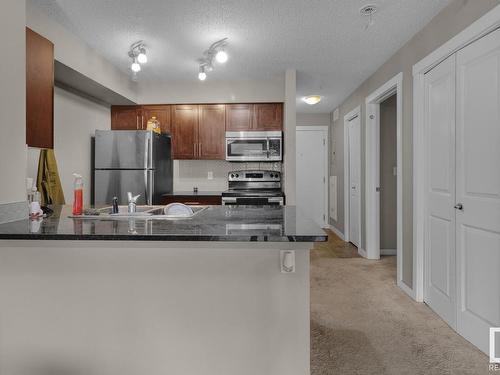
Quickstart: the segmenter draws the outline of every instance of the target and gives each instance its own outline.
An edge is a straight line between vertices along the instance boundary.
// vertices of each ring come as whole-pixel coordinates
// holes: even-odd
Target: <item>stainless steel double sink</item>
[[[118,213],[112,213],[112,207],[110,206],[99,208],[92,210],[92,214],[87,213],[82,215],[70,215],[71,218],[85,219],[104,220],[116,219],[133,218],[149,220],[154,219],[169,219],[173,220],[180,219],[188,219],[193,217],[205,210],[209,206],[188,206],[193,210],[193,215],[168,215],[164,213],[164,206],[136,206],[136,212],[132,213],[128,213],[128,206],[119,206]]]

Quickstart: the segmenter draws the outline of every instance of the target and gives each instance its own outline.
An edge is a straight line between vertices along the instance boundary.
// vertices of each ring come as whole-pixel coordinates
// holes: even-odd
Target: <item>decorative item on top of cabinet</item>
[[[198,152],[197,159],[225,159],[225,119],[226,107],[222,104],[211,104],[209,105],[200,105],[199,108],[198,141]]]
[[[245,131],[252,130],[253,118],[253,104],[226,104],[226,131]]]
[[[142,110],[140,106],[111,106],[111,130],[139,130],[146,129],[146,122],[142,113]]]
[[[198,114],[198,105],[172,105],[172,124],[171,128],[172,132],[173,158],[176,159],[196,159],[198,155],[198,125],[199,121]]]
[[[163,133],[171,133],[171,105],[146,105],[142,107],[142,112],[144,120],[144,124],[148,124],[146,122],[154,116],[159,121],[162,134]]]
[[[253,130],[263,130],[267,131],[276,130],[283,130],[283,103],[258,103],[254,105],[254,113]]]
[[[53,123],[54,115],[54,47],[53,43],[26,27],[26,142],[28,146],[53,149],[54,127]]]

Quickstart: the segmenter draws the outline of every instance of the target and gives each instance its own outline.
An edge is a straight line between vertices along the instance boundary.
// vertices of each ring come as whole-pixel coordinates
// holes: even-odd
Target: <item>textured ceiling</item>
[[[318,105],[310,107],[298,100],[297,112],[329,112],[340,103],[447,4],[450,0],[376,0],[379,10],[374,17],[375,24],[367,30],[363,30],[367,20],[359,15],[359,8],[372,1],[345,0],[168,0],[31,0],[31,4],[38,7],[79,36],[119,68],[127,71],[130,63],[127,53],[130,44],[141,39],[146,42],[150,61],[139,79],[155,81],[197,81],[197,60],[211,43],[228,36],[230,61],[224,66],[217,66],[207,80],[268,80],[282,75],[287,68],[297,68],[297,97],[319,92],[325,99]]]

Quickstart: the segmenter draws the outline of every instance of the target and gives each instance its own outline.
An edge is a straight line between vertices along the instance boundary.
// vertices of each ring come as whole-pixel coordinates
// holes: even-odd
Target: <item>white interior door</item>
[[[351,242],[359,248],[360,244],[360,218],[361,196],[361,178],[360,131],[360,117],[358,116],[350,120],[347,127],[348,134],[349,160],[349,226],[349,241]]]
[[[463,204],[463,209],[456,211],[456,221],[458,309],[457,324],[457,331],[482,350],[488,352],[489,327],[500,327],[500,122],[500,31],[495,31],[457,53],[457,186],[457,203]]]
[[[318,129],[318,127],[297,127],[296,146],[296,204],[300,211],[312,219],[323,228],[328,225],[327,217],[328,218],[327,190],[328,156],[327,148],[328,142],[328,134],[327,129]]]
[[[424,299],[426,303],[452,327],[456,327],[455,236],[455,166],[455,55],[453,55],[425,75],[425,93],[424,112],[426,128],[426,142],[427,146],[426,165],[427,174],[426,179],[427,204],[425,212],[426,217],[425,224],[425,281]]]

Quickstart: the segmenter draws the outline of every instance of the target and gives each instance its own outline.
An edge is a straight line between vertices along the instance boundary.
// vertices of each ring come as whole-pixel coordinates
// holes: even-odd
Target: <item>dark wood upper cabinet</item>
[[[252,130],[253,126],[253,104],[226,104],[226,131],[245,131]]]
[[[141,108],[140,106],[111,106],[111,130],[139,130],[143,129],[143,122]]]
[[[159,120],[162,133],[171,133],[172,139],[173,159],[225,159],[225,131],[283,131],[283,103],[244,103],[240,104],[208,104],[198,105],[194,104],[115,106],[111,106],[111,129],[116,130],[142,130],[147,128],[147,121],[154,116]]]
[[[215,104],[213,105],[199,105],[199,111],[198,140],[197,159],[225,159],[225,125],[226,109],[224,104]]]
[[[196,159],[198,152],[198,140],[197,136],[198,130],[198,105],[172,105],[172,124],[171,128],[172,132],[173,156],[174,159]]]
[[[171,105],[145,105],[147,106],[142,106],[143,122],[145,130],[147,127],[147,121],[154,116],[160,123],[161,133],[171,133]]]
[[[254,114],[253,129],[256,130],[271,131],[275,130],[279,131],[283,129],[283,103],[260,103],[258,104],[254,104]]]
[[[53,43],[26,27],[26,142],[29,147],[49,148],[53,148],[54,142],[54,47]]]

